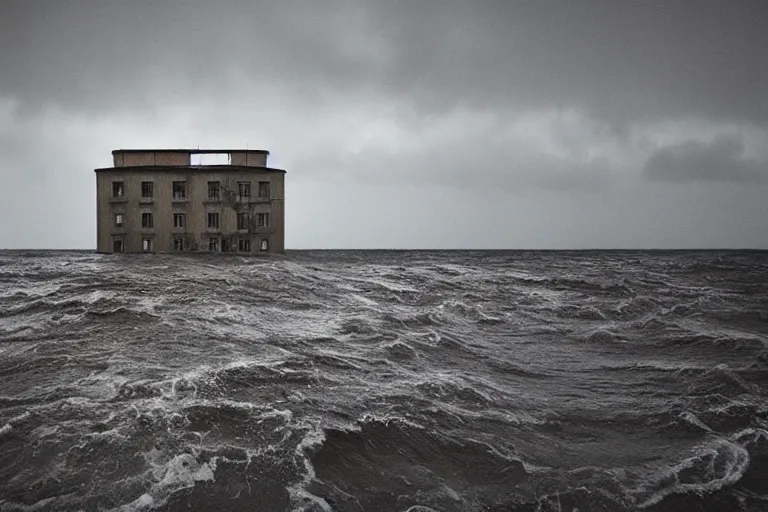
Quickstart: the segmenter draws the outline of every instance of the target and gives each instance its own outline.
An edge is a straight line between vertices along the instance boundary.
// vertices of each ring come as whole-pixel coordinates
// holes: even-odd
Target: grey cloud
[[[481,146],[466,146],[447,151],[431,151],[427,148],[417,153],[390,153],[373,150],[360,154],[347,154],[341,153],[325,155],[321,163],[315,162],[315,174],[306,178],[318,181],[354,182],[363,184],[384,185],[395,183],[407,183],[411,185],[432,186],[479,191],[492,189],[514,193],[536,189],[555,191],[569,191],[574,190],[597,191],[611,186],[616,179],[616,169],[604,160],[596,160],[590,163],[569,161],[538,152],[515,153],[512,148]],[[312,166],[312,160],[296,162],[296,167],[303,168]]]
[[[718,137],[709,143],[691,141],[661,148],[648,159],[644,167],[644,171],[648,177],[654,180],[676,182],[695,181],[750,182],[768,180],[768,161],[746,156],[745,151],[746,147],[743,137],[731,135]]]
[[[762,63],[766,49],[763,20],[768,18],[768,3],[747,1],[727,2],[714,1],[653,3],[594,0],[582,2],[460,2],[341,0],[321,2],[186,2],[171,0],[160,3],[83,0],[27,2],[7,0],[0,9],[0,45],[17,50],[0,55],[0,91],[32,105],[48,100],[71,107],[101,110],[149,106],[172,96],[235,95],[253,83],[281,84],[299,101],[322,101],[322,91],[369,92],[414,103],[422,112],[446,112],[459,105],[475,108],[514,106],[520,109],[579,107],[617,126],[630,125],[635,119],[694,114],[720,119],[765,123],[768,118],[768,69]],[[251,84],[236,80],[245,76]]]

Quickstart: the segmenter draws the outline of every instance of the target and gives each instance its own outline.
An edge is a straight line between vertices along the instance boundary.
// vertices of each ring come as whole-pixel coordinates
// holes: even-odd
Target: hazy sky
[[[281,1],[1,0],[0,19],[0,248],[95,248],[95,168],[111,165],[111,149],[147,147],[245,147],[271,150],[270,166],[286,169],[287,248],[571,248],[768,247],[768,4],[765,0],[573,1],[329,0]]]

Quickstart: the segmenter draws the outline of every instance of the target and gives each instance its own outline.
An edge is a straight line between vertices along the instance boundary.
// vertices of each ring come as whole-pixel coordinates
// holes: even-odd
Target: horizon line
[[[438,251],[448,252],[469,251],[498,252],[506,251],[529,252],[565,252],[588,251],[754,251],[768,251],[768,247],[678,247],[674,248],[652,247],[620,248],[605,248],[595,247],[593,248],[286,248],[285,251],[376,251],[380,252],[385,251],[397,252]],[[0,248],[0,252],[26,251],[73,252],[97,252],[97,248]],[[171,251],[167,252],[155,252],[146,254],[213,254],[208,252],[191,252],[187,251],[177,252]],[[128,254],[145,254],[143,253],[124,253]],[[243,254],[235,252],[233,254]]]

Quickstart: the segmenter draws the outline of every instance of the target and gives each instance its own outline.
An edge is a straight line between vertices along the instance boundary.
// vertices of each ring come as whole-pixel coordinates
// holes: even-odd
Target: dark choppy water
[[[282,260],[156,256],[111,256],[72,252],[0,253],[0,510],[226,510],[451,511],[456,510],[587,511],[768,510],[768,253],[355,252],[297,252]]]

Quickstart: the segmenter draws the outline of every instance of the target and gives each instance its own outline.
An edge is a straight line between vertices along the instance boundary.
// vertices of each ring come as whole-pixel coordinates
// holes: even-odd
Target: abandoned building
[[[284,171],[267,167],[268,150],[195,149],[123,149],[113,151],[114,167],[95,169],[97,186],[97,251],[103,253],[126,252],[165,252],[284,253]]]

